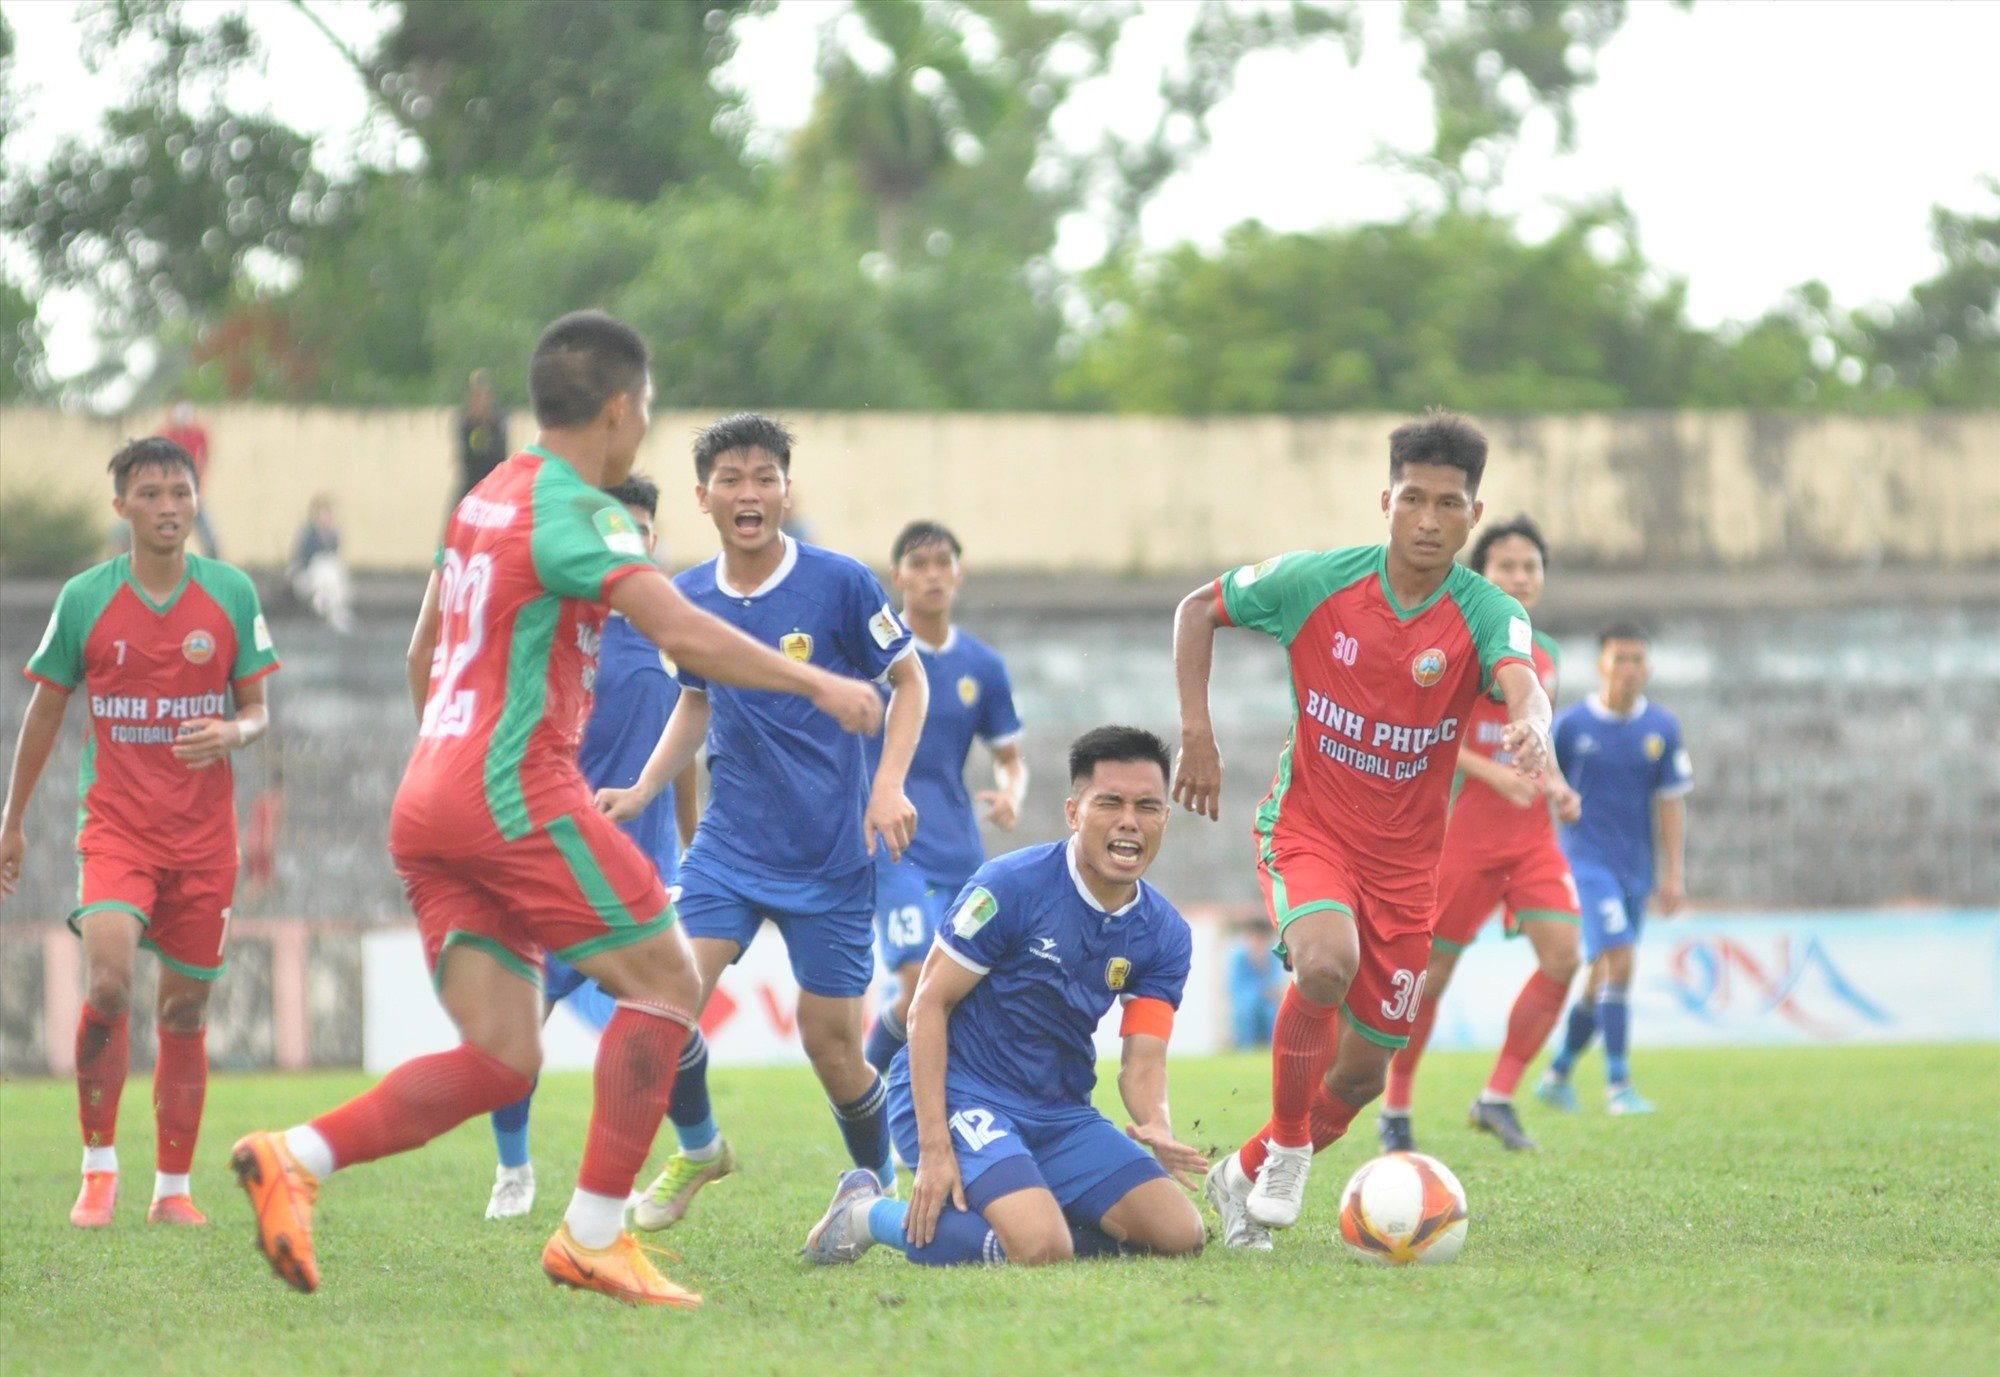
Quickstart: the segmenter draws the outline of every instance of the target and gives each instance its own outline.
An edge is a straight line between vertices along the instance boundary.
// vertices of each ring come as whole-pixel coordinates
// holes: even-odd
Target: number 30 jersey
[[[553,453],[533,445],[483,479],[454,511],[438,561],[440,623],[419,739],[398,792],[391,824],[391,850],[400,854],[466,854],[519,838],[591,802],[576,756],[590,708],[608,592],[621,577],[654,568],[640,534],[624,508]]]

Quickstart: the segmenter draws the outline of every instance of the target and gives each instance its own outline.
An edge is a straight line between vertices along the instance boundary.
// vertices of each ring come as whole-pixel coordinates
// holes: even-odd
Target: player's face
[[[1382,496],[1382,507],[1390,522],[1390,550],[1408,567],[1426,573],[1445,568],[1464,545],[1484,509],[1469,490],[1465,473],[1452,465],[1409,463]]]
[[[1148,761],[1099,761],[1088,782],[1079,785],[1065,804],[1068,822],[1078,838],[1078,860],[1080,868],[1106,885],[1124,886],[1136,883],[1158,853],[1170,813],[1167,781],[1158,764]]]
[[[788,478],[775,457],[759,447],[728,451],[718,456],[706,484],[696,487],[698,503],[715,524],[725,548],[744,554],[760,554],[780,539],[780,522],[790,503]]]
[[[1650,677],[1649,647],[1645,641],[1629,639],[1614,639],[1605,643],[1600,651],[1599,672],[1608,697],[1622,701],[1634,700],[1643,690]]]
[[[130,475],[123,497],[114,497],[114,510],[130,524],[135,548],[149,553],[171,555],[183,547],[190,536],[198,503],[193,478],[185,469],[177,466],[143,466]]]
[[[631,504],[625,504],[629,515],[643,538],[648,555],[653,556],[657,551],[657,531],[653,515],[647,512],[643,507]]]
[[[1526,610],[1532,610],[1538,602],[1544,587],[1544,569],[1541,552],[1533,542],[1524,537],[1508,536],[1494,542],[1487,550],[1485,576],[1502,590],[1517,599]]]
[[[603,415],[609,430],[606,466],[602,481],[607,486],[615,485],[629,476],[650,426],[653,389],[647,378],[638,394],[617,393],[606,405]]]
[[[902,595],[905,611],[929,615],[947,615],[963,582],[963,568],[949,545],[941,541],[907,550],[892,572],[893,584]]]

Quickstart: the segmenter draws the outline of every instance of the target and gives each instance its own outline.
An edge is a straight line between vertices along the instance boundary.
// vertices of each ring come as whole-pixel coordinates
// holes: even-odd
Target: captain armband
[[[1124,1006],[1120,1030],[1120,1037],[1140,1035],[1152,1036],[1165,1041],[1170,1039],[1175,1015],[1174,1007],[1164,1000],[1150,997],[1138,997],[1130,1000]]]

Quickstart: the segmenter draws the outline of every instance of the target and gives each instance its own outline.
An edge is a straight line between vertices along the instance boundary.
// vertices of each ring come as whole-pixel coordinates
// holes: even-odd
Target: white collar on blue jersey
[[[1585,707],[1594,716],[1603,721],[1612,722],[1631,722],[1636,720],[1648,709],[1649,701],[1643,694],[1637,698],[1631,711],[1626,714],[1616,713],[1607,706],[1600,693],[1593,693],[1584,700]]]
[[[941,655],[951,650],[956,644],[959,638],[959,629],[955,624],[948,628],[946,637],[942,644],[934,645],[924,640],[912,630],[910,634],[913,645],[925,653],[933,655]]]
[[[1081,875],[1077,858],[1077,837],[1073,834],[1065,846],[1066,862],[1071,879],[1078,893],[1091,908],[1110,917],[1118,917],[1127,914],[1138,904],[1143,893],[1143,889],[1136,889],[1133,899],[1117,910],[1106,910],[1091,892]]]
[[[716,588],[723,596],[733,598],[756,598],[771,592],[781,584],[798,563],[798,544],[793,538],[781,532],[784,553],[778,566],[768,578],[755,589],[745,592],[731,587],[724,578],[725,556],[718,555],[714,567],[714,577]]]

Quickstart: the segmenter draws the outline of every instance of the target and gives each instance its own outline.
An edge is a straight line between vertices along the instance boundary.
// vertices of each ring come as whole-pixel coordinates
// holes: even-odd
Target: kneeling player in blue
[[[1174,1137],[1168,1110],[1166,1050],[1192,957],[1189,927],[1172,905],[1141,879],[1160,846],[1169,813],[1169,753],[1157,736],[1134,728],[1104,727],[1085,734],[1070,749],[1069,840],[1025,849],[982,865],[959,897],[924,966],[912,1006],[909,1041],[890,1071],[890,1124],[898,1149],[917,1169],[910,1202],[889,1199],[866,1171],[843,1174],[828,1211],[806,1237],[805,1256],[819,1264],[852,1262],[877,1242],[925,1265],[1010,1262],[1033,1265],[1129,1250],[1187,1256],[1203,1247],[1204,1225],[1188,1194],[1207,1159]],[[1119,1091],[1134,1123],[1122,1132],[1090,1103],[1096,1079],[1095,1030],[1112,1003],[1124,1001]]]

